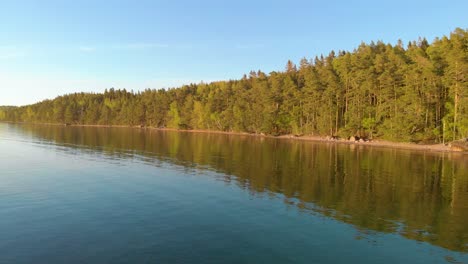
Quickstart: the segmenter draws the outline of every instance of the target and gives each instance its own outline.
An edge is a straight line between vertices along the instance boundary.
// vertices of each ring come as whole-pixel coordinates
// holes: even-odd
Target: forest
[[[337,51],[310,59],[302,58],[298,64],[288,60],[284,71],[266,73],[259,71],[252,71],[241,79],[184,85],[178,88],[162,89],[148,89],[136,92],[111,88],[102,93],[73,93],[21,107],[9,106],[0,107],[0,121],[100,125],[120,125],[182,129],[199,129],[253,133],[271,135],[331,135],[343,137],[354,135],[398,141],[413,142],[444,142],[468,137],[468,30],[457,28],[448,36],[437,38],[430,43],[424,37],[405,45],[400,41],[394,45],[378,42],[362,43],[352,51]]]

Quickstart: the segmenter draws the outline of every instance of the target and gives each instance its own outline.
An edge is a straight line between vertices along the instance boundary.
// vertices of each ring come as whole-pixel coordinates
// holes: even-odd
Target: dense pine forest
[[[309,60],[304,58],[296,65],[288,60],[285,71],[266,73],[254,70],[239,80],[233,80],[185,85],[179,88],[130,92],[124,89],[109,89],[102,93],[74,93],[22,107],[0,107],[0,121],[111,125],[120,125],[233,131],[274,135],[288,134],[303,135],[337,135],[343,137],[356,135],[400,141],[427,142],[439,142],[468,137],[468,30],[458,28],[447,37],[437,38],[430,44],[424,37],[405,45],[400,41],[395,45],[380,42],[363,43],[352,52],[340,51]]]

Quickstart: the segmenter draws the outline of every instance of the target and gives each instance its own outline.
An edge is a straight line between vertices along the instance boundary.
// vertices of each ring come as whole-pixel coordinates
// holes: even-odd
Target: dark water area
[[[176,132],[123,128],[72,127],[0,123],[0,263],[468,263],[468,155],[453,153],[435,153],[364,146],[284,140],[247,136]]]

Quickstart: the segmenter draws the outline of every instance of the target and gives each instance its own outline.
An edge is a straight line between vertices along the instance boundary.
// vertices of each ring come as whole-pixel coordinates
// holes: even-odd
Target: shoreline
[[[441,143],[437,144],[419,144],[407,142],[396,142],[378,139],[366,142],[357,142],[346,140],[329,140],[322,136],[305,135],[301,136],[288,135],[274,136],[262,134],[257,134],[244,132],[226,131],[195,129],[185,129],[165,128],[147,127],[123,125],[101,125],[79,124],[73,124],[67,125],[56,123],[17,122],[5,121],[0,121],[0,123],[25,124],[40,125],[65,126],[66,127],[85,127],[108,128],[128,128],[146,130],[166,131],[173,132],[199,133],[212,134],[219,134],[240,136],[244,136],[288,140],[303,141],[318,142],[334,144],[341,144],[363,146],[370,146],[397,149],[416,150],[421,151],[438,152],[451,153],[468,154],[468,151],[464,151],[452,149],[449,143],[445,145]]]

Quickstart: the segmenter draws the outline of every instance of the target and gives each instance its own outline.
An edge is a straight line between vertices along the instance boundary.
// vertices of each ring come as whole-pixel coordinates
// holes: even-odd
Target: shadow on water
[[[396,233],[413,240],[422,241],[458,252],[468,252],[468,164],[464,155],[397,150],[363,146],[307,142],[298,142],[246,136],[211,134],[202,134],[123,128],[69,127],[38,125],[9,125],[8,129],[15,129],[42,145],[47,144],[75,154],[99,154],[111,159],[134,159],[157,166],[166,163],[182,166],[188,170],[212,170],[223,174],[225,181],[233,182],[255,194],[283,194],[286,203],[308,212],[318,213],[355,226],[362,233],[356,239],[364,238],[367,232],[376,232]]]

